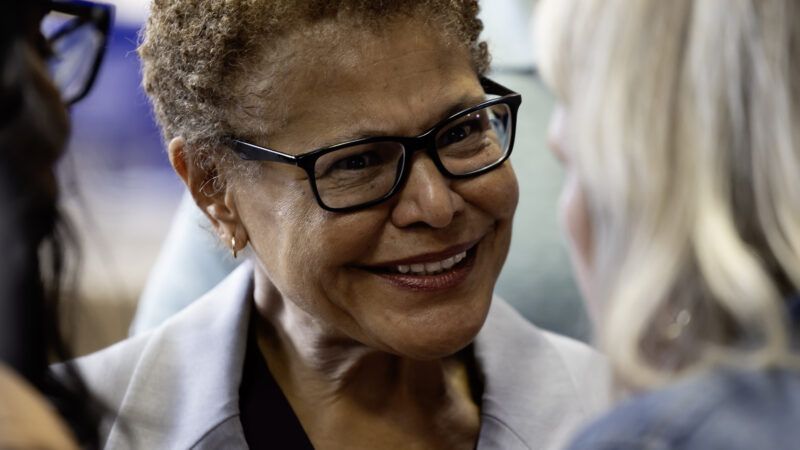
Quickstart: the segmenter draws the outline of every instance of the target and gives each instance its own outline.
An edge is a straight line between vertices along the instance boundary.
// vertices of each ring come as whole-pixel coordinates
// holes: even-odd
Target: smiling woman
[[[253,259],[195,304],[153,332],[80,361],[101,397],[119,409],[119,423],[109,428],[107,447],[344,448],[556,448],[575,424],[602,404],[602,362],[587,347],[533,328],[500,299],[493,300],[493,289],[507,255],[518,194],[516,178],[508,160],[512,151],[520,96],[483,76],[489,63],[475,1],[365,2],[279,1],[155,1],[140,50],[144,63],[144,82],[167,140],[171,162],[222,241],[235,255],[247,246]]]

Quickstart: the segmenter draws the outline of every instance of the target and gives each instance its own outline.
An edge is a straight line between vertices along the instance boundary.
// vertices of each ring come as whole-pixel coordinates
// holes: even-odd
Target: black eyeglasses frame
[[[291,155],[272,149],[258,146],[232,137],[227,139],[229,145],[243,160],[268,161],[294,165],[305,170],[308,176],[312,191],[320,207],[330,212],[346,213],[368,208],[387,200],[399,191],[406,181],[410,173],[406,161],[411,161],[414,153],[424,149],[439,171],[446,176],[453,179],[464,179],[478,176],[497,168],[505,162],[512,152],[516,135],[516,124],[518,109],[521,103],[521,95],[486,77],[481,77],[479,81],[487,94],[500,96],[485,101],[449,116],[416,137],[384,136],[367,137],[320,148],[298,155]],[[330,207],[324,203],[318,191],[314,169],[317,159],[328,153],[352,146],[369,144],[374,142],[395,142],[403,145],[403,156],[398,169],[400,173],[391,189],[384,196],[368,202],[341,208]],[[454,174],[447,170],[438,155],[435,138],[443,126],[461,117],[481,109],[498,104],[505,104],[511,109],[511,135],[509,139],[509,147],[503,158],[488,166],[465,174]]]
[[[49,11],[53,11],[75,16],[75,18],[67,22],[52,34],[46,37],[48,42],[52,42],[72,32],[84,24],[91,23],[102,35],[102,42],[93,56],[92,67],[80,91],[71,98],[63,99],[67,105],[72,105],[83,99],[90,91],[96,79],[103,61],[113,21],[114,9],[112,5],[81,0],[71,0],[65,1],[51,0],[48,4]]]

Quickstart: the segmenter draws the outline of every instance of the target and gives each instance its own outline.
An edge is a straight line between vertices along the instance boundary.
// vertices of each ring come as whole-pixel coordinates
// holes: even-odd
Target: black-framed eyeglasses
[[[519,94],[487,78],[481,78],[481,84],[487,95],[493,98],[449,116],[419,136],[413,137],[382,136],[359,139],[317,149],[296,156],[259,146],[234,138],[229,138],[230,147],[243,159],[275,162],[295,165],[305,170],[318,204],[325,210],[337,212],[350,212],[372,206],[387,200],[400,190],[410,173],[412,157],[415,152],[424,150],[441,173],[449,178],[460,179],[475,177],[486,173],[502,165],[510,156],[515,138],[516,118],[521,99]]]
[[[97,76],[102,61],[111,27],[114,9],[113,5],[77,0],[53,0],[48,3],[50,11],[43,19],[41,29],[52,53],[48,61],[51,77],[61,93],[64,104],[72,105],[87,95]]]

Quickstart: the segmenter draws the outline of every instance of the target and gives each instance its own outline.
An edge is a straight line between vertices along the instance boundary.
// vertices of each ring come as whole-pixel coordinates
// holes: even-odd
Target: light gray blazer
[[[247,331],[251,310],[249,293],[253,277],[253,265],[245,263],[209,293],[158,328],[78,360],[78,366],[94,394],[117,414],[104,423],[101,442],[110,449],[247,449],[239,418],[238,393],[247,341]],[[561,448],[577,426],[605,407],[607,399],[607,369],[602,359],[590,348],[578,342],[535,328],[502,299],[495,297],[486,323],[474,342],[476,359],[485,379],[481,411],[481,427],[478,448],[511,450]]]

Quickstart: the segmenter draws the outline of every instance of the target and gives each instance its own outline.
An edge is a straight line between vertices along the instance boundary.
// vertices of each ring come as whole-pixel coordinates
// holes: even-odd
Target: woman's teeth
[[[465,258],[466,258],[466,251],[452,257],[436,262],[405,265],[399,265],[395,267],[396,271],[403,274],[426,275],[433,275],[450,269]]]

